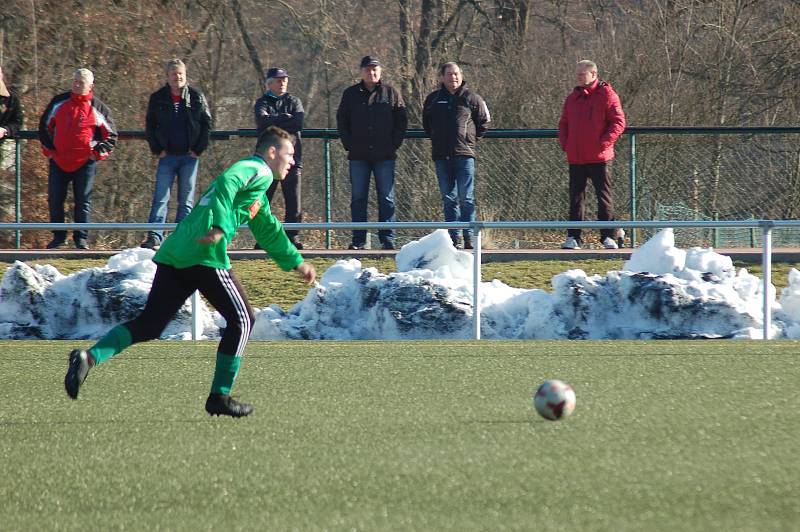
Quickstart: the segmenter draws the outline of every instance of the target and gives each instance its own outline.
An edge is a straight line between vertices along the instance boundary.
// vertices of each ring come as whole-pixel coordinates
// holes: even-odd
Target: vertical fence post
[[[763,250],[762,263],[763,285],[763,340],[770,340],[772,318],[771,317],[771,298],[770,294],[771,280],[771,264],[772,242],[772,221],[762,221]]]
[[[630,187],[630,218],[632,222],[637,220],[636,180],[636,135],[631,132],[629,145],[630,149],[629,173]],[[630,242],[632,248],[636,246],[637,242],[637,228],[631,228]]]
[[[481,340],[481,312],[480,295],[481,273],[481,258],[482,236],[480,224],[476,223],[474,225],[473,243],[474,247],[473,252],[473,324],[474,340]]]
[[[21,141],[19,138],[15,138],[15,223],[20,223],[21,219]],[[18,228],[15,232],[15,245],[16,249],[20,249],[21,245],[21,232]]]
[[[325,185],[324,183],[325,193],[325,223],[331,223],[331,165],[330,142],[327,129],[323,141],[324,173]],[[325,244],[327,250],[331,248],[331,229],[326,229]]]

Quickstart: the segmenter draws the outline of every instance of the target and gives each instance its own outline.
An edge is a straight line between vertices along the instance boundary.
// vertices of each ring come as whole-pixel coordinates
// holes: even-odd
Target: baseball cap
[[[364,68],[368,66],[380,66],[380,62],[377,58],[373,56],[368,55],[364,57],[363,57],[361,61],[360,66],[362,68]]]
[[[267,70],[265,78],[269,79],[270,78],[288,78],[289,76],[286,70],[278,67],[274,67]]]

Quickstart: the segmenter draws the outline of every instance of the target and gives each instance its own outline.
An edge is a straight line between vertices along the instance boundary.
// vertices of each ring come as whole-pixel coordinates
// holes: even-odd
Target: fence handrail
[[[638,126],[629,126],[624,130],[623,135],[640,134],[644,135],[651,134],[693,134],[697,135],[718,134],[795,134],[800,133],[800,127],[790,126]],[[488,138],[555,138],[559,135],[557,129],[542,128],[544,129],[490,129],[484,135]],[[229,130],[213,130],[210,137],[214,140],[229,140],[241,137],[257,137],[257,129],[242,128]],[[325,138],[334,139],[339,138],[338,129],[310,128],[302,130],[302,137],[307,138]],[[121,130],[117,132],[121,139],[145,139],[145,130]],[[29,140],[38,138],[38,130],[21,130],[17,132],[16,138]],[[405,138],[427,138],[424,129],[413,128],[406,131]]]
[[[781,228],[800,228],[800,220],[713,220],[709,221],[675,220],[656,220],[652,221],[494,221],[459,222],[418,221],[404,222],[322,222],[282,223],[283,227],[288,230],[353,230],[392,229],[396,230],[411,229],[541,229],[549,230],[564,229],[590,229],[679,228]],[[0,224],[0,230],[133,230],[137,231],[156,230],[170,230],[176,227],[176,223],[131,223],[99,222],[79,223],[13,222]],[[241,229],[249,229],[248,225],[241,225]]]

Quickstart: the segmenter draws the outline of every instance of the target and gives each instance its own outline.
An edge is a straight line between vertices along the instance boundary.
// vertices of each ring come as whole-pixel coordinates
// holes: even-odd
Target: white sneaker
[[[561,246],[562,249],[568,249],[577,250],[581,249],[579,244],[575,237],[568,236],[565,241]]]
[[[618,249],[618,246],[616,242],[610,237],[605,237],[602,241],[602,245],[607,249]]]

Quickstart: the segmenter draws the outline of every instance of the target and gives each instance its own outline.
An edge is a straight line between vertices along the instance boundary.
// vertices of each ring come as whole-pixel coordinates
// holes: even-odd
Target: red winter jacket
[[[117,133],[107,107],[90,93],[84,96],[69,92],[54,97],[41,117],[39,124],[39,137],[44,155],[52,158],[59,168],[67,172],[75,171],[85,164],[92,154],[99,161],[108,157],[115,146]]]
[[[588,87],[578,86],[565,100],[559,124],[559,141],[570,164],[584,164],[605,162],[614,158],[613,145],[626,127],[625,118],[618,95],[608,83],[598,80]]]

